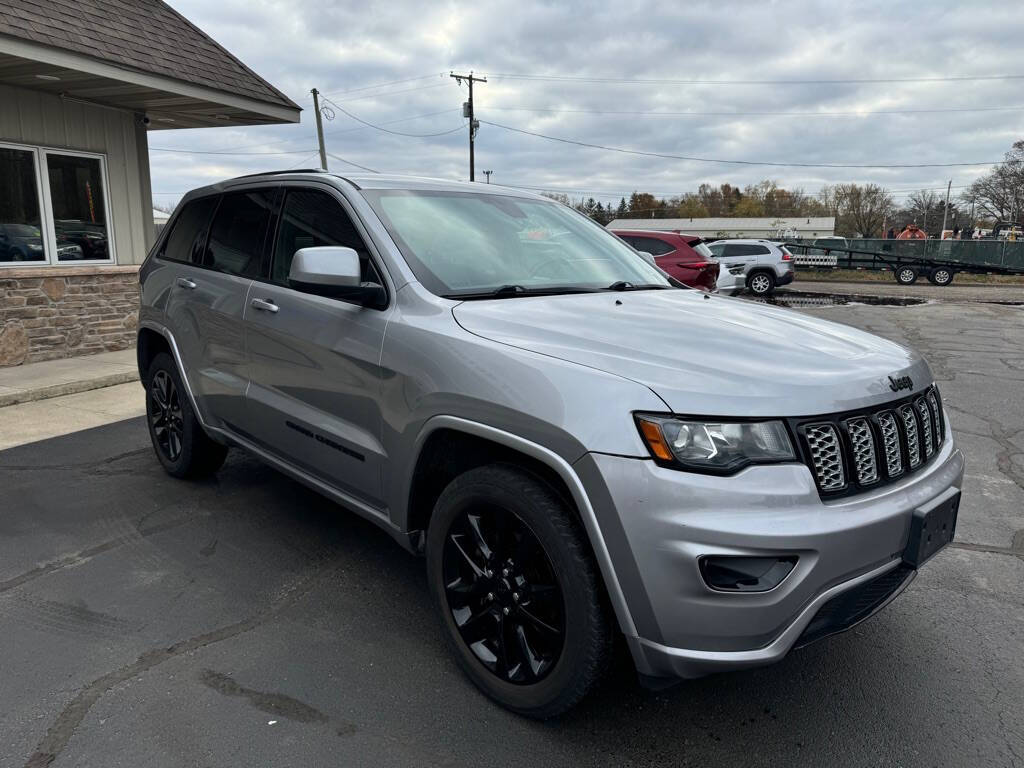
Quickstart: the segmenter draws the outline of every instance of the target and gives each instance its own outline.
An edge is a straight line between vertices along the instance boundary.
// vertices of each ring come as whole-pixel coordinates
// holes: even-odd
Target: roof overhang
[[[238,95],[168,77],[119,66],[77,53],[0,34],[0,83],[47,92],[69,99],[131,111],[149,117],[149,130],[238,125],[299,123],[301,109]]]

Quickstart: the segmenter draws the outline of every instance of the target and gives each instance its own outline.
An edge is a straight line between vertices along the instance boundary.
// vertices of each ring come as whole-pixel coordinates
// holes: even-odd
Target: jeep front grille
[[[945,436],[941,400],[935,386],[918,395],[861,412],[790,421],[801,438],[805,462],[813,472],[819,491],[824,495],[841,495],[893,481],[924,466],[937,454]]]

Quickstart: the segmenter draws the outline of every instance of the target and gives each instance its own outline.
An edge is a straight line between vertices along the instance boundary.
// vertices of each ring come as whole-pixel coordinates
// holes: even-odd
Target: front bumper
[[[904,480],[863,494],[823,503],[808,468],[800,463],[750,467],[731,477],[702,475],[658,467],[652,461],[599,454],[587,454],[575,465],[591,499],[637,634],[627,638],[639,672],[650,677],[693,677],[776,662],[797,645],[821,608],[835,598],[861,587],[874,589],[873,602],[846,623],[851,626],[882,606],[907,584],[914,572],[898,577],[914,510],[928,508],[961,488],[964,461],[949,435],[930,465]],[[799,561],[786,579],[769,592],[725,593],[711,590],[700,575],[698,558],[709,555],[775,556],[796,555]]]

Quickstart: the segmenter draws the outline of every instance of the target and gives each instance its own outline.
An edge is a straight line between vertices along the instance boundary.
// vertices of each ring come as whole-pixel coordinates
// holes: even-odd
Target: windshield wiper
[[[523,296],[547,296],[580,293],[594,293],[595,289],[578,286],[543,286],[530,288],[517,284],[507,284],[491,290],[479,292],[457,293],[443,294],[444,298],[457,300],[494,299],[513,298]]]
[[[661,289],[666,289],[671,287],[659,284],[635,284],[624,280],[620,280],[606,287],[605,290],[616,291],[629,291],[638,290]]]

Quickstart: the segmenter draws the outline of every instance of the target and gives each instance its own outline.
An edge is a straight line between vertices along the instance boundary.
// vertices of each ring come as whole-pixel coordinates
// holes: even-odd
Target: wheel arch
[[[773,267],[766,265],[758,265],[750,270],[745,276],[745,285],[749,288],[753,279],[758,275],[761,274],[768,276],[774,285],[778,279]]]
[[[138,330],[136,347],[137,357],[137,363],[141,381],[145,384],[145,377],[152,362],[159,353],[166,353],[174,357],[168,340],[161,332],[149,327],[143,327]]]
[[[546,447],[522,437],[488,425],[452,416],[435,416],[425,424],[416,441],[408,488],[405,527],[415,547],[420,550],[436,499],[454,477],[471,468],[498,461],[506,461],[523,467],[550,485],[564,500],[581,522],[600,571],[604,585],[622,631],[628,636],[636,636],[636,629],[589,497],[579,477],[566,460]]]

